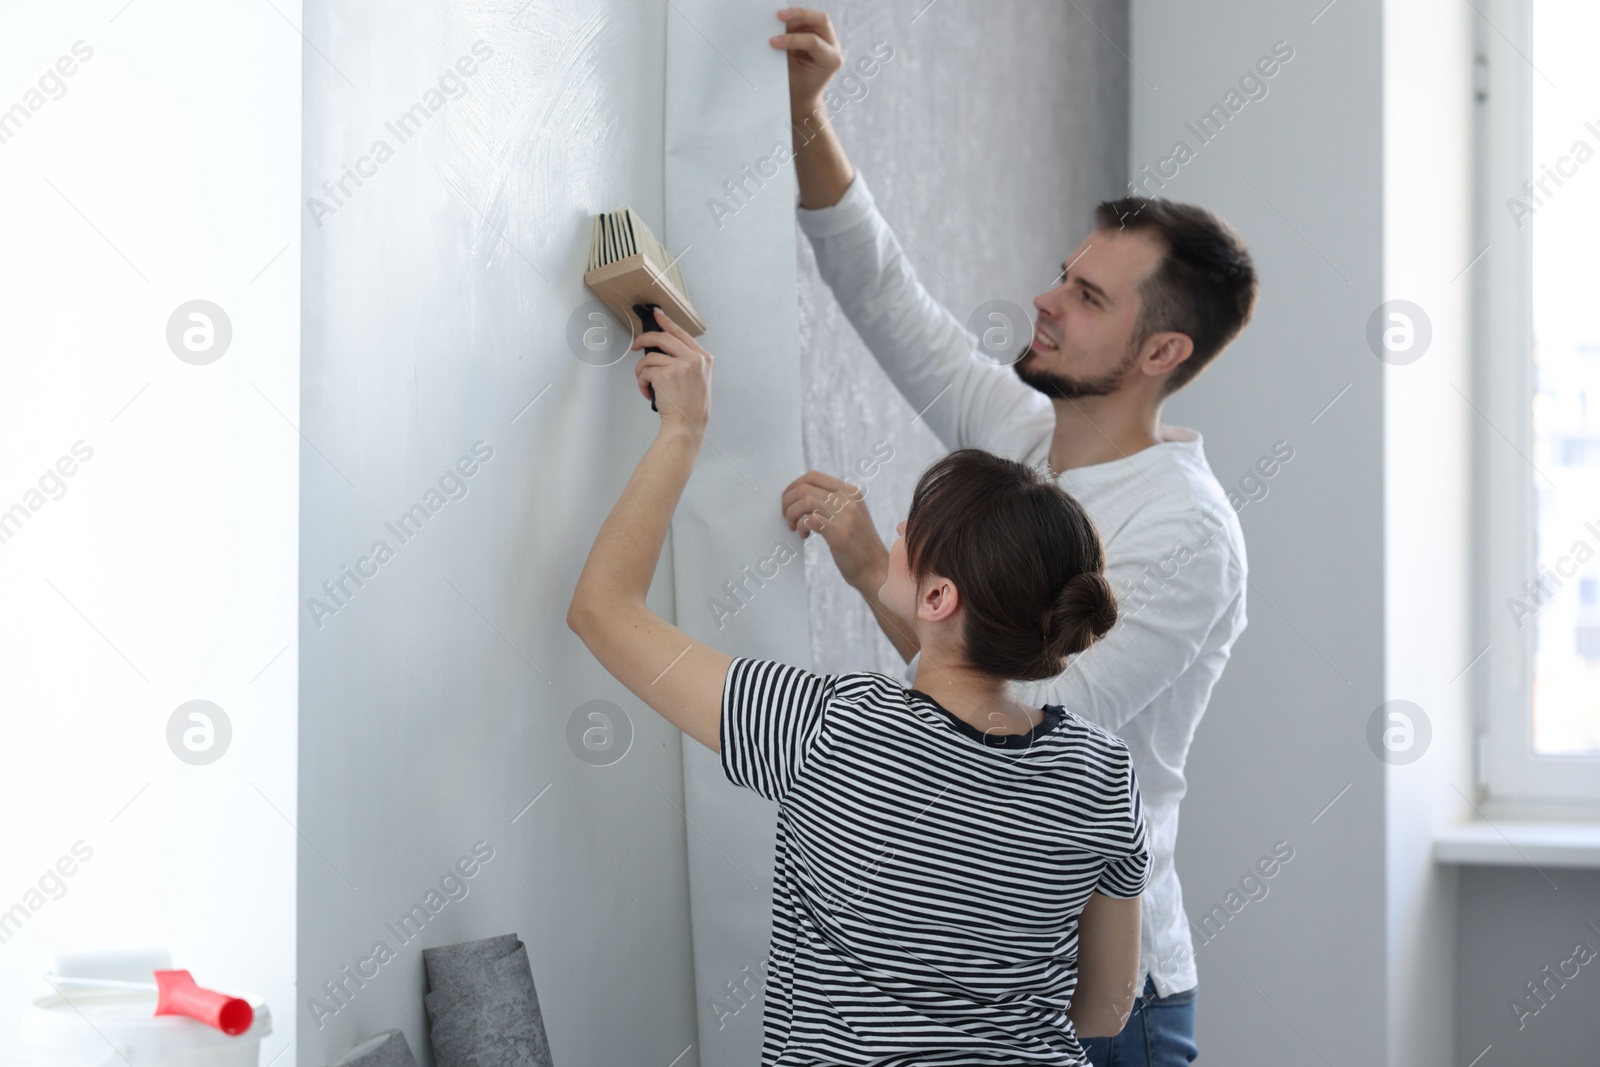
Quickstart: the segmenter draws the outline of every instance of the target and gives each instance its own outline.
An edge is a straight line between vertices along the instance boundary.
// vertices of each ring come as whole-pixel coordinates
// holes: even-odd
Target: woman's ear
[[[926,622],[939,622],[948,619],[961,607],[959,593],[951,580],[932,574],[918,595],[918,616]]]

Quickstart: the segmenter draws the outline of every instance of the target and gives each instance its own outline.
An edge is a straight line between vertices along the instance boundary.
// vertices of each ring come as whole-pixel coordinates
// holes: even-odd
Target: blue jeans
[[[1116,1037],[1084,1039],[1080,1042],[1094,1067],[1187,1067],[1194,1062],[1198,1054],[1195,1042],[1195,988],[1159,998],[1152,979],[1148,979],[1144,993],[1139,997],[1123,1030]]]

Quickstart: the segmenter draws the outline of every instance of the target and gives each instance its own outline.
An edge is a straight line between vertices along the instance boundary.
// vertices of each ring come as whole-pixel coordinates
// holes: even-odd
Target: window
[[[1492,801],[1507,804],[1600,804],[1600,409],[1600,260],[1594,252],[1600,217],[1600,73],[1587,50],[1600,36],[1600,7],[1591,0],[1500,0],[1480,7],[1479,226],[1484,268],[1477,276],[1478,436],[1482,641],[1487,649],[1480,688],[1484,731],[1478,762]]]

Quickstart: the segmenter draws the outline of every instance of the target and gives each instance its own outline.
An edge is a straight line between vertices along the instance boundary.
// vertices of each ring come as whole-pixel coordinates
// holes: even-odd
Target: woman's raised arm
[[[635,370],[641,394],[648,397],[653,387],[662,426],[597,535],[576,586],[567,615],[568,624],[605,668],[645,703],[714,752],[720,751],[720,711],[724,680],[733,658],[695,639],[650,611],[645,600],[674,510],[692,470],[709,417],[712,357],[660,309],[655,313],[664,330],[640,334],[631,346],[663,349],[645,354]]]

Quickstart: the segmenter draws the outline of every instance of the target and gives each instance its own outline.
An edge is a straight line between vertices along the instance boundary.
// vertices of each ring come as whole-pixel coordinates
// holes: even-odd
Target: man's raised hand
[[[797,115],[808,114],[820,105],[823,92],[829,80],[842,67],[842,55],[835,32],[826,13],[808,8],[788,8],[778,11],[778,17],[785,22],[786,32],[769,39],[773,46],[787,51],[792,113]]]

